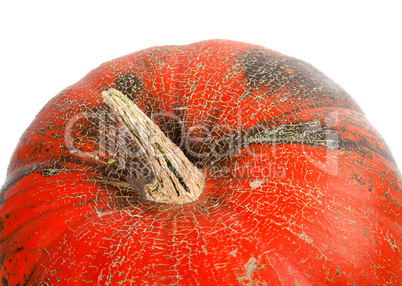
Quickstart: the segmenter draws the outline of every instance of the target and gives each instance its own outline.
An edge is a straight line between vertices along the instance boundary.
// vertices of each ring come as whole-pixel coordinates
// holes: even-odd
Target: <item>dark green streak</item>
[[[165,154],[161,147],[158,143],[155,143],[155,144],[162,155],[169,169],[176,177],[179,181],[180,183],[184,188],[186,192],[190,193],[190,191],[188,187],[186,185],[184,181],[181,177],[177,171],[172,165],[170,161]]]

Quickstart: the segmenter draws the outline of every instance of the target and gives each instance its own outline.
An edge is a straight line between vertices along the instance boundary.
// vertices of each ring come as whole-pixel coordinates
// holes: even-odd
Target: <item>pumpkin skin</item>
[[[93,70],[80,81],[62,91],[43,108],[23,135],[11,159],[6,180],[1,192],[0,223],[0,276],[4,285],[208,285],[402,285],[402,264],[401,177],[397,166],[383,139],[365,118],[359,107],[343,89],[307,63],[256,45],[224,40],[210,40],[183,46],[167,46],[150,48],[110,61]],[[146,163],[136,157],[137,149],[102,99],[101,92],[113,87],[132,99],[207,176],[205,188],[197,201],[177,206],[146,201],[141,194],[142,188],[153,176]]]

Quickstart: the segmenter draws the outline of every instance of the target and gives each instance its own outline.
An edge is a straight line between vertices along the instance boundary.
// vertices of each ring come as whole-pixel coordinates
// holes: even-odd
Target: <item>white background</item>
[[[401,129],[402,67],[402,23],[401,10],[397,1],[204,1],[200,2],[180,1],[141,1],[3,1],[0,5],[0,81],[1,85],[0,122],[0,186],[4,180],[10,157],[21,135],[43,106],[61,90],[79,80],[89,71],[105,61],[151,46],[171,44],[184,44],[214,38],[237,40],[261,45],[301,59],[311,63],[348,91],[360,105],[368,119],[386,140],[398,163],[402,167]]]

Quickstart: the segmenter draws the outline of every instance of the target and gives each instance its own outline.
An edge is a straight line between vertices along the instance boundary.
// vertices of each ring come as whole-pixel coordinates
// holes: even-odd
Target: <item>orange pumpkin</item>
[[[5,285],[242,285],[402,285],[402,240],[401,177],[394,160],[381,137],[368,122],[358,106],[343,89],[307,63],[256,45],[224,40],[210,40],[183,46],[165,46],[146,49],[108,62],[95,69],[77,83],[63,90],[44,107],[23,135],[13,155],[1,193],[0,220],[0,277]],[[147,116],[135,121],[133,108],[137,107]],[[171,147],[158,147],[160,139]],[[136,133],[132,130],[139,126],[143,128]]]

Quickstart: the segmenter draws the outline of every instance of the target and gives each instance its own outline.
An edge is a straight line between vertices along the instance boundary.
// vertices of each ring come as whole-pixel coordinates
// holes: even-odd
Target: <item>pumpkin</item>
[[[181,46],[164,46],[145,49],[105,63],[93,70],[81,80],[62,91],[45,105],[22,136],[12,157],[0,199],[0,275],[3,285],[363,285],[402,285],[402,239],[401,178],[397,165],[382,138],[366,119],[356,102],[338,85],[308,63],[257,45],[225,40],[210,40]]]

